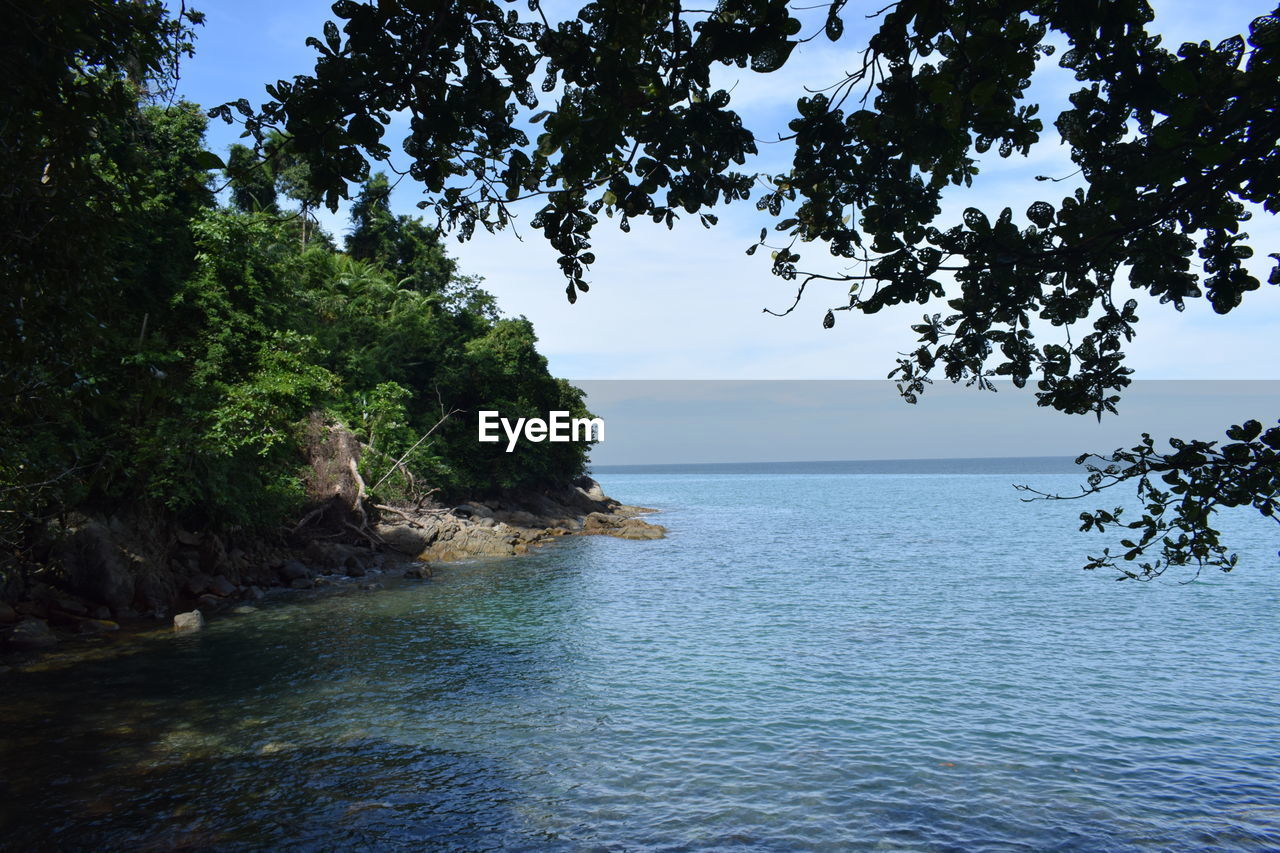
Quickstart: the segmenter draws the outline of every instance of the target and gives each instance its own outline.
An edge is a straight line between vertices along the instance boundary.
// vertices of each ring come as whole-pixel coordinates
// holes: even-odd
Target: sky
[[[821,329],[822,314],[848,300],[841,285],[814,286],[794,314],[781,319],[762,312],[791,304],[794,286],[770,275],[768,253],[745,256],[764,222],[749,201],[720,210],[720,225],[708,230],[689,220],[672,230],[639,222],[625,235],[602,219],[593,239],[598,260],[588,275],[592,290],[570,306],[554,254],[526,224],[535,209],[525,208],[515,229],[449,245],[463,272],[481,276],[505,313],[532,319],[553,373],[575,380],[882,380],[895,365],[898,353],[916,348],[909,327],[926,309],[912,305],[870,316],[839,312],[835,329]],[[332,16],[326,0],[280,0],[274,3],[208,0],[194,4],[208,16],[198,35],[197,54],[183,66],[180,93],[206,107],[245,96],[256,105],[266,99],[263,84],[312,70],[315,53],[303,43]],[[1148,299],[1127,362],[1139,380],[1279,380],[1273,335],[1280,326],[1280,288],[1266,286],[1246,296],[1243,308],[1221,318],[1198,299],[1182,313]],[[768,76],[729,68],[717,82],[732,92],[732,105],[763,141],[782,130],[805,86],[816,87],[838,79],[864,44],[869,25],[853,10],[845,15],[851,33],[834,45],[821,37],[799,48],[783,71]],[[1074,170],[1050,129],[1028,158],[987,156],[973,188],[944,200],[952,216],[971,205],[995,212],[1007,204],[1018,214],[1039,197],[1056,203],[1071,185],[1036,183],[1034,175],[1066,175]],[[1246,30],[1249,20],[1273,9],[1267,2],[1163,0],[1152,29],[1164,35],[1166,44],[1205,39],[1213,42]],[[1057,57],[1042,61],[1031,88],[1048,126],[1077,83],[1056,65]],[[1043,412],[1026,402],[1019,407],[987,406],[986,428],[967,420],[973,435],[991,435],[991,426],[1021,416],[1016,434],[1031,435]],[[1270,262],[1265,256],[1280,234],[1275,217],[1258,210],[1248,228],[1259,251],[1252,270],[1265,282]],[[414,215],[421,190],[405,181],[397,187],[392,208]],[[785,168],[787,149],[775,143],[762,146],[760,172]],[[896,401],[928,430],[928,423],[961,416],[937,402],[929,414]],[[221,153],[239,132],[215,121],[210,128],[210,148]],[[837,456],[779,454],[740,458],[902,458],[845,451]],[[591,406],[617,406],[607,389],[629,386],[595,383]],[[1203,407],[1197,396],[1175,404],[1166,400],[1168,413]],[[1017,455],[947,452],[942,444],[911,455]],[[347,226],[341,212],[323,221],[338,236]],[[941,393],[929,392],[936,400],[963,401],[975,392]],[[767,407],[772,385],[756,383],[760,404]],[[595,453],[598,462],[631,462],[604,452],[603,444]],[[1163,386],[1198,393],[1208,386],[1202,383]],[[1006,447],[1041,447],[1035,442],[1014,442]],[[808,254],[816,259],[826,251],[815,244]],[[648,461],[716,461],[654,457]],[[642,417],[635,406],[614,409]],[[1078,451],[1063,438],[1061,453]],[[834,414],[829,423],[848,423]]]

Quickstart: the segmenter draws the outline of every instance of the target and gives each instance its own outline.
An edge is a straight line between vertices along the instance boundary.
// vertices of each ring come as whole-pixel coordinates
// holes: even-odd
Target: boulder
[[[417,579],[421,580],[430,579],[432,573],[429,567],[425,564],[415,566],[411,567],[404,572],[403,577],[409,579]]]
[[[0,600],[0,624],[12,624],[18,621],[18,614],[10,605]]]
[[[241,598],[245,600],[260,600],[264,594],[260,588],[256,586],[248,586],[242,591]]]
[[[427,549],[438,536],[438,527],[434,525],[418,526],[400,522],[383,522],[376,525],[375,532],[391,549],[408,556],[415,557]]]
[[[90,521],[74,533],[67,542],[63,551],[63,564],[67,571],[71,592],[114,608],[127,606],[134,600],[135,582],[129,559],[115,540],[110,529],[97,521]]]
[[[191,595],[197,597],[210,590],[212,582],[212,578],[208,575],[202,572],[197,571],[188,578],[185,584],[185,591]]]
[[[659,525],[655,525],[635,518],[624,521],[613,534],[621,538],[635,540],[647,540],[660,539],[665,536],[666,529]]]
[[[53,605],[62,612],[78,616],[87,616],[89,612],[89,608],[81,602],[73,599],[60,598],[54,601]]]
[[[364,577],[366,574],[366,569],[358,562],[349,560],[346,569],[346,576],[354,578]]]
[[[206,593],[197,599],[197,603],[206,610],[211,612],[215,612],[226,607],[228,603],[226,600],[211,593]]]
[[[303,579],[309,579],[312,573],[305,565],[298,561],[294,560],[289,560],[280,568],[280,575],[287,581],[293,581]]]
[[[228,597],[234,595],[237,590],[236,586],[222,574],[212,579],[209,589],[213,594],[222,597]]]
[[[175,615],[173,622],[173,631],[176,633],[191,633],[199,631],[204,627],[204,621],[201,611],[197,609],[192,611]]]
[[[22,601],[15,605],[14,609],[19,616],[28,616],[40,619],[47,619],[49,612],[47,604],[42,601]]]
[[[19,649],[30,650],[48,649],[57,646],[58,640],[45,621],[34,618],[26,618],[19,622],[14,628],[9,638],[8,643],[10,647]]]
[[[189,532],[179,527],[174,530],[176,540],[182,545],[193,547],[198,547],[200,544],[200,537],[196,534]]]

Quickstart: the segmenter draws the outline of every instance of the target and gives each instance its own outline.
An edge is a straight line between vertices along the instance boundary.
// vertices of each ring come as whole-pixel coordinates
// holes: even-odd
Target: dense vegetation
[[[583,471],[586,446],[573,443],[522,443],[514,454],[475,440],[475,409],[496,408],[509,417],[542,415],[556,408],[586,415],[580,391],[549,374],[528,320],[501,317],[491,297],[444,255],[436,230],[389,211],[387,180],[375,174],[363,184],[342,249],[308,217],[309,175],[282,139],[263,157],[238,147],[223,165],[203,148],[207,117],[193,104],[171,100],[165,83],[177,57],[190,48],[187,28],[198,16],[172,21],[157,3],[60,5],[58,13],[18,8],[4,52],[8,89],[0,131],[0,220],[5,221],[0,325],[0,549],[8,566],[44,524],[70,510],[109,511],[142,505],[197,526],[273,527],[301,506],[303,425],[315,412],[351,428],[366,447],[361,460],[366,481],[386,499],[440,489],[445,496],[563,483]],[[427,442],[418,440],[451,411]]]
[[[1246,261],[1255,253],[1245,228],[1254,211],[1280,212],[1280,11],[1242,22],[1240,34],[1220,42],[1163,46],[1151,26],[1155,15],[1147,0],[1078,3],[1058,0],[898,0],[872,10],[828,0],[813,6],[783,0],[723,0],[690,8],[678,0],[645,3],[584,2],[574,15],[555,20],[537,1],[430,4],[383,0],[333,3],[334,19],[308,41],[317,51],[315,72],[267,86],[268,101],[256,109],[246,102],[218,108],[259,138],[284,127],[311,168],[318,197],[333,205],[393,150],[385,136],[392,115],[409,113],[409,133],[399,144],[427,194],[423,202],[464,237],[479,227],[504,227],[522,199],[540,206],[531,220],[558,253],[571,301],[586,289],[592,234],[605,215],[625,230],[639,216],[666,223],[696,214],[710,228],[717,207],[757,195],[773,269],[801,297],[807,284],[837,282],[836,301],[817,306],[826,328],[836,326],[836,311],[875,313],[895,306],[926,306],[911,312],[919,342],[891,371],[908,402],[937,377],[989,388],[994,377],[1035,386],[1038,403],[1073,415],[1113,413],[1132,372],[1123,361],[1143,309],[1128,289],[1178,309],[1204,298],[1219,314],[1237,310],[1262,283]],[[1096,492],[1121,483],[1136,485],[1146,507],[1140,519],[1124,518],[1133,539],[1089,564],[1149,578],[1173,564],[1230,567],[1235,563],[1211,523],[1220,506],[1248,506],[1279,521],[1280,429],[1242,416],[1227,441],[1173,441],[1168,450],[1144,442],[1101,461],[1087,488]],[[723,65],[773,73],[793,61],[794,47],[818,38],[849,45],[848,72],[838,79],[810,79],[785,127],[747,128],[716,74]],[[1020,214],[1012,206],[970,207],[951,219],[944,201],[965,198],[988,151],[1004,157],[1062,143],[1077,168]],[[1080,84],[1049,129],[1027,92],[1037,62],[1061,49],[1059,62]],[[758,140],[778,138],[794,145],[791,166],[780,174],[751,174]],[[877,24],[869,42],[854,41],[845,19],[869,10]],[[1084,514],[1082,521],[1101,530],[1115,524],[1119,511]],[[1280,265],[1270,264],[1269,284],[1280,284]]]

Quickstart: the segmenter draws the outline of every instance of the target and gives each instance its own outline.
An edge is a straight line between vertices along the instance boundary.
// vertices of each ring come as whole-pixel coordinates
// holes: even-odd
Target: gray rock
[[[9,644],[12,648],[33,650],[53,648],[58,644],[57,638],[44,620],[32,618],[25,618],[15,626],[9,638]]]
[[[204,620],[201,611],[197,609],[192,611],[175,615],[173,621],[173,631],[176,633],[191,633],[199,631],[204,627]]]
[[[310,579],[312,573],[305,565],[298,561],[294,560],[290,560],[283,565],[280,571],[281,576],[286,580],[291,581],[306,579]]]
[[[198,597],[197,602],[201,607],[211,612],[215,612],[227,606],[228,602],[224,599],[217,596],[211,593],[207,593]]]
[[[437,529],[433,526],[416,527],[406,523],[383,522],[376,525],[375,532],[390,548],[402,554],[414,557],[423,552],[436,539]]]
[[[205,573],[197,571],[189,577],[185,585],[186,591],[192,595],[197,597],[210,590],[212,582],[212,578]]]
[[[78,530],[67,542],[63,555],[63,563],[68,573],[71,592],[114,608],[127,606],[132,602],[135,590],[135,580],[130,568],[130,560],[115,541],[110,528],[98,522],[91,521]]]
[[[89,608],[82,602],[72,599],[64,599],[57,599],[54,604],[58,610],[77,616],[87,616],[89,612]]]
[[[256,586],[248,586],[243,591],[241,597],[245,600],[258,600],[262,598],[264,594],[260,588]]]
[[[225,576],[220,575],[212,579],[210,586],[210,591],[214,594],[223,597],[229,597],[236,593],[236,586],[228,580]]]
[[[10,605],[0,600],[0,624],[14,624],[18,619],[18,614]]]
[[[403,577],[409,579],[417,579],[422,580],[429,579],[432,573],[429,567],[424,564],[411,567],[404,572]]]
[[[364,577],[367,573],[365,568],[358,563],[351,563],[350,560],[346,570],[347,577],[355,578]]]
[[[119,625],[115,621],[104,619],[83,618],[79,622],[78,629],[81,634],[98,634],[115,632],[119,630]]]
[[[383,589],[383,584],[376,582],[366,583],[360,585],[360,589],[369,591]]]
[[[91,614],[92,618],[102,620],[110,620],[112,617],[112,611],[103,605],[98,607],[94,608]],[[122,613],[119,615],[124,615],[123,611],[129,610],[127,608],[122,608]]]
[[[491,528],[497,526],[498,522],[492,517],[478,517],[475,521],[476,525],[480,527]]]

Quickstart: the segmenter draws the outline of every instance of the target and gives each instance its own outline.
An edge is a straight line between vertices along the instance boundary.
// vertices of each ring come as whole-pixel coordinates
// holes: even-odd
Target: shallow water
[[[102,848],[507,849],[1259,850],[1280,848],[1280,659],[1276,533],[1247,515],[1231,523],[1244,550],[1240,570],[1191,582],[1120,583],[1077,568],[1104,540],[1075,532],[1079,504],[1020,503],[1011,481],[1072,491],[1079,478],[1054,474],[684,474],[600,476],[608,494],[661,509],[668,539],[638,543],[599,537],[565,540],[526,558],[448,566],[430,583],[405,582],[381,591],[271,597],[250,613],[212,621],[201,635],[142,638],[123,656],[6,675],[0,681],[0,846]]]

